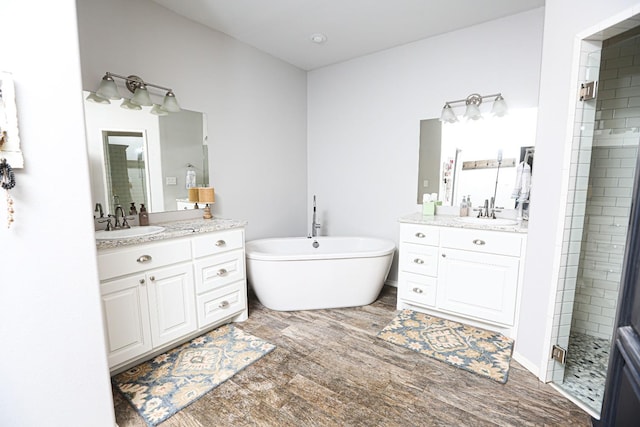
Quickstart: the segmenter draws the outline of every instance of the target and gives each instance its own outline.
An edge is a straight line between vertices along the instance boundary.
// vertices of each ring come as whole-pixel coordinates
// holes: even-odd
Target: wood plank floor
[[[261,426],[483,426],[501,425],[524,426],[590,426],[590,416],[512,360],[508,383],[502,385],[376,338],[376,334],[395,316],[396,288],[385,286],[378,300],[368,307],[292,312],[276,312],[265,308],[250,294],[250,320],[235,325],[247,332],[277,345],[275,350],[160,425],[164,427]],[[145,426],[144,422],[118,392],[114,392],[116,419],[120,427]]]

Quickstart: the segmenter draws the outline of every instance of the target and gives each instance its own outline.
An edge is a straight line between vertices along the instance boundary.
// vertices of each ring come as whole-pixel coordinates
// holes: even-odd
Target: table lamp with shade
[[[206,204],[204,210],[203,219],[211,219],[212,216],[209,204],[215,203],[215,195],[213,187],[198,187],[198,202],[201,204]]]

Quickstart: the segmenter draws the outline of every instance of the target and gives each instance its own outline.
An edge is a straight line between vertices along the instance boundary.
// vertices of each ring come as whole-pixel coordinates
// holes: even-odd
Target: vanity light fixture
[[[491,112],[493,116],[500,117],[504,116],[507,112],[507,105],[501,93],[493,94],[484,96],[476,93],[474,93],[463,99],[446,102],[441,114],[440,121],[450,123],[458,122],[458,119],[452,108],[452,104],[465,103],[466,107],[464,115],[465,119],[470,120],[477,120],[482,118],[482,114],[480,110],[480,106],[485,98],[494,98],[494,103]]]
[[[121,104],[121,108],[140,110],[142,106],[152,106],[151,113],[159,115],[165,115],[169,112],[179,112],[180,108],[172,89],[147,82],[135,75],[125,76],[107,72],[102,79],[100,84],[95,93],[91,93],[86,99],[93,102],[104,103],[110,103],[110,100],[118,100],[123,98],[118,91],[114,78],[125,80],[125,85],[129,91],[133,93],[131,99],[125,98]],[[154,105],[149,94],[148,87],[153,87],[167,91],[166,92],[162,105]]]

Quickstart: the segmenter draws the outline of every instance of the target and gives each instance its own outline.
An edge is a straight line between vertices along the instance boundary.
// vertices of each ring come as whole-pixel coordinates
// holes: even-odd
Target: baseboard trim
[[[537,377],[540,378],[539,372],[540,373],[539,367],[516,351],[514,351],[512,356],[514,360],[515,360],[525,368]]]

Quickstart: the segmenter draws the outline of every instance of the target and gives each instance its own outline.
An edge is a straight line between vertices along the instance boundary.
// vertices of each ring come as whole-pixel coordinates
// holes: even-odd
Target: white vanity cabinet
[[[243,321],[248,317],[244,260],[244,229],[233,229],[216,232],[203,233],[193,236],[98,250],[98,267],[109,365],[112,369],[122,367],[166,348],[176,345],[226,321]]]
[[[522,271],[526,234],[510,232],[401,223],[399,262],[398,309],[408,308],[459,321],[467,319],[513,336],[515,332],[518,300],[522,278]]]

